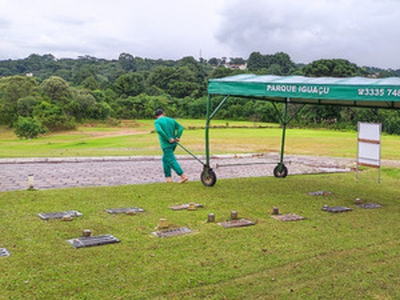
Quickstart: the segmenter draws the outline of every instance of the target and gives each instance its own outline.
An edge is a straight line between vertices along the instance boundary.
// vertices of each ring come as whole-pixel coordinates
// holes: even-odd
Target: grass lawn
[[[101,126],[93,127],[79,127],[78,130],[51,134],[46,135],[38,139],[30,140],[18,140],[10,130],[0,126],[0,158],[15,157],[62,157],[85,156],[124,156],[147,155],[160,155],[161,151],[159,147],[157,134],[151,133],[153,129],[153,120],[138,120],[134,127],[105,128]],[[280,151],[280,147],[282,131],[278,124],[243,122],[236,122],[221,120],[212,121],[213,126],[225,125],[228,121],[230,128],[225,129],[219,128],[213,128],[210,132],[211,154],[221,154],[250,153]],[[290,154],[321,155],[325,156],[356,157],[357,133],[326,130],[306,129],[288,129],[285,153]],[[196,154],[205,154],[205,137],[204,128],[194,130],[186,130],[181,142]],[[384,135],[382,143],[382,158],[400,160],[400,136]],[[204,126],[204,120],[179,120],[186,128]],[[267,126],[270,128],[251,128],[255,125]],[[176,154],[186,154],[179,148]],[[231,128],[235,126],[245,126],[249,128]]]
[[[358,182],[353,174],[313,175],[291,176],[285,179],[263,178],[220,180],[214,188],[203,187],[198,181],[183,185],[173,184],[158,184],[96,188],[9,192],[0,193],[0,247],[6,247],[11,253],[10,257],[0,259],[0,299],[400,299],[400,267],[400,196],[398,189],[400,182],[400,170],[383,169],[381,185],[376,183],[376,173],[363,173]],[[89,228],[94,235],[111,234],[122,240],[119,244],[79,249],[75,249],[65,241],[80,236],[83,229]],[[150,234],[163,216],[172,224],[189,227],[196,232],[190,235],[161,239]],[[237,210],[240,217],[256,221],[256,226],[233,229],[225,229],[215,224],[205,223],[208,213],[215,213],[217,222],[229,219],[231,210]],[[52,212],[77,209],[85,215],[70,223],[57,220],[43,221],[36,215],[41,212]],[[296,222],[281,222],[271,218],[270,214],[274,206],[279,206],[281,213],[294,213],[304,216],[307,220]],[[139,206],[147,211],[135,216],[106,214],[104,208]],[[200,202],[206,207],[193,212],[168,210],[168,206],[191,201]],[[363,210],[353,204],[355,197],[384,205],[381,209]],[[352,212],[332,214],[320,210],[324,204],[332,206],[347,206],[353,208]],[[327,197],[309,196],[307,192],[325,190],[334,193]]]

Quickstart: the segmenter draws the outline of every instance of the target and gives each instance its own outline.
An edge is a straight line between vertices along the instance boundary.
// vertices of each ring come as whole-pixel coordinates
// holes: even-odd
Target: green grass
[[[153,129],[153,120],[139,120],[137,128],[114,128],[92,127],[81,127],[74,131],[52,134],[33,140],[18,140],[10,130],[0,126],[0,158],[15,157],[63,157],[86,156],[125,156],[148,155],[161,155],[157,133],[150,133]],[[236,122],[228,121],[230,126],[246,126],[250,128],[230,128],[222,129],[214,128],[210,130],[210,146],[212,154],[228,154],[270,152],[280,152],[282,130],[277,124],[261,123],[255,125],[270,126],[262,129],[252,128],[254,124],[250,122]],[[287,129],[287,135],[285,153],[292,154],[317,155],[343,157],[356,157],[357,145],[357,133],[326,130],[322,129]],[[205,133],[203,128],[195,130],[186,130],[182,138],[182,144],[188,147],[195,154],[205,154]],[[400,160],[400,136],[382,135],[382,158]],[[204,120],[179,120],[185,127],[194,126],[199,127],[204,125]],[[211,122],[215,126],[225,125],[227,121],[220,120]],[[182,150],[178,149],[177,154],[186,154]]]
[[[121,156],[144,155],[160,155],[161,151],[158,142],[157,134],[151,133],[154,129],[153,124],[155,120],[139,120],[137,128],[105,128],[100,126],[96,127],[79,127],[78,130],[58,133],[49,134],[34,140],[19,140],[13,135],[12,130],[4,127],[0,127],[0,157],[62,157],[85,156]],[[204,130],[199,129],[197,130],[186,130],[183,139],[184,143],[194,146],[193,152],[197,153],[204,153]],[[178,120],[186,127],[192,126],[199,127],[204,126],[204,120]],[[246,126],[250,127],[255,125],[253,122],[235,122],[229,121],[229,126]],[[215,129],[216,132],[223,136],[225,131],[231,132],[245,129]],[[278,127],[278,124],[258,123],[256,125]],[[227,121],[215,121],[212,125],[226,125]],[[216,153],[224,153],[225,149],[220,150],[216,149]],[[240,153],[245,152],[243,148]]]
[[[264,178],[220,180],[214,188],[203,187],[198,181],[183,185],[173,184],[160,184],[60,190],[8,192],[0,193],[0,247],[7,247],[13,254],[7,258],[0,258],[0,299],[399,299],[400,238],[400,196],[398,192],[400,177],[398,170],[383,169],[381,184],[376,183],[377,171],[361,173],[358,182],[353,174],[291,176],[285,179]],[[75,249],[65,241],[80,236],[83,229],[92,229],[93,235],[112,234],[122,240],[119,244],[80,249]],[[161,217],[167,218],[171,224],[190,227],[196,233],[180,237],[161,239],[150,235]],[[209,213],[215,213],[217,221],[228,220],[231,210],[237,210],[240,216],[257,222],[257,226],[235,229],[227,229],[205,222]],[[37,217],[37,213],[70,210],[80,210],[84,215],[72,222],[42,221]],[[304,216],[306,220],[298,222],[280,222],[271,218],[270,214],[274,206],[279,206],[281,213],[294,213]],[[104,208],[138,206],[146,209],[145,213],[132,216],[106,214]],[[194,212],[169,210],[168,206],[191,201],[202,203],[205,207]],[[384,205],[380,210],[362,210],[352,203],[357,196],[366,202],[375,202]],[[333,215],[320,210],[325,203],[331,206],[348,206],[354,208],[352,212]],[[308,191],[327,190],[334,194],[327,197],[308,196]]]

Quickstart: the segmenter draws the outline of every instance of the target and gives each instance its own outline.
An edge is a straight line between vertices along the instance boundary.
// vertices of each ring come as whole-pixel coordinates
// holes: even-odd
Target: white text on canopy
[[[269,92],[278,92],[295,93],[312,94],[321,95],[325,95],[329,94],[330,90],[330,88],[329,87],[321,86],[305,86],[307,85],[301,86],[292,85],[276,84],[268,84],[266,87],[266,91]]]

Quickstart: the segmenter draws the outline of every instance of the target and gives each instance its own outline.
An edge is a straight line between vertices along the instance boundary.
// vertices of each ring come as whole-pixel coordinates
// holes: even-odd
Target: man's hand
[[[175,140],[177,142],[181,141],[180,140],[180,138],[176,137]]]
[[[171,142],[171,144],[175,142],[175,139],[171,138],[169,141],[170,144]]]

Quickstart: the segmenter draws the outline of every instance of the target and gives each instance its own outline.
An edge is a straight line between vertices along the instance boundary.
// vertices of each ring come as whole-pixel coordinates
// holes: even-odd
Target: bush
[[[76,127],[75,119],[70,116],[65,114],[64,110],[60,107],[56,105],[43,101],[38,105],[36,106],[33,115],[39,120],[40,120],[44,127],[51,131],[66,130],[75,129]]]
[[[45,133],[45,129],[42,125],[40,121],[34,118],[28,117],[23,117],[19,116],[18,119],[14,125],[14,132],[18,138],[23,139],[29,139],[36,138],[41,134]]]

